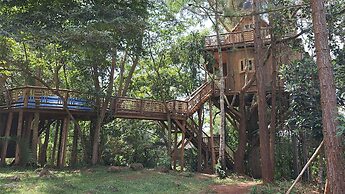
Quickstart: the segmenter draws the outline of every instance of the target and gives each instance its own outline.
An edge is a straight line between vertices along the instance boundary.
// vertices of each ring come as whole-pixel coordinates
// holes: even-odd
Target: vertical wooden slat
[[[1,165],[5,165],[7,163],[5,162],[7,151],[8,143],[8,139],[9,137],[12,124],[13,116],[13,112],[10,112],[8,116],[7,121],[5,132],[3,137],[6,138],[1,142],[3,142],[2,144],[1,161]]]
[[[23,110],[22,108],[19,112],[18,120],[17,135],[16,147],[15,158],[15,165],[19,165],[20,163],[20,154],[21,150],[20,149],[22,141],[22,136],[23,120]]]

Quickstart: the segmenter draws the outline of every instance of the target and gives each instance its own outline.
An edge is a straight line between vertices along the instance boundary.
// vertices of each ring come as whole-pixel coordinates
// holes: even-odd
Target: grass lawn
[[[125,170],[118,172],[107,172],[107,167],[96,167],[96,168],[76,170],[51,171],[53,176],[47,177],[38,177],[39,173],[32,170],[5,168],[0,169],[0,193],[50,193],[54,194],[71,193],[88,193],[92,194],[101,193],[199,193],[203,192],[207,193],[207,186],[213,184],[214,180],[211,178],[195,178],[194,174],[173,172],[167,173],[162,173],[151,170],[133,171],[129,170]]]
[[[74,170],[73,169],[55,170],[50,170],[51,175],[47,176],[39,177],[39,171],[31,169],[7,168],[0,168],[0,193],[35,193],[63,194],[80,193],[85,194],[118,193],[214,193],[218,186],[222,186],[218,192],[227,191],[231,191],[240,185],[248,183],[248,193],[274,193],[280,193],[281,191],[276,189],[282,185],[273,186],[268,189],[267,186],[262,186],[260,181],[250,180],[236,177],[232,177],[221,180],[215,177],[198,174],[188,173],[180,173],[176,172],[162,173],[152,170],[133,171],[128,169],[117,172],[107,172],[107,167],[96,167],[92,168],[86,168]],[[300,194],[305,192],[296,192]],[[255,186],[252,186],[253,182]]]

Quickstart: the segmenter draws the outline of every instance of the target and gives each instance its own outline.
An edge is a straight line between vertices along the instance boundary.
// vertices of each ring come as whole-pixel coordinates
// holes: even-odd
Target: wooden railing
[[[212,86],[211,82],[206,82],[194,92],[192,96],[188,99],[188,114],[190,115],[194,113],[198,108],[200,104],[200,103],[204,103],[212,93]]]
[[[254,38],[254,31],[253,29],[251,30],[247,30],[239,32],[235,32],[225,33],[220,35],[220,44],[223,45],[228,45],[240,43],[253,42]],[[217,40],[217,36],[216,35],[213,35],[205,37],[205,46],[208,47],[218,46]],[[268,28],[262,28],[261,31],[261,36],[263,40],[268,40],[270,39],[270,35],[269,30]]]
[[[174,116],[183,116],[183,117],[191,115],[205,102],[212,93],[212,82],[208,82],[200,86],[186,101],[178,100],[174,100],[165,102],[161,101],[141,99],[126,97],[113,97],[108,109],[114,113],[125,115],[126,113],[129,118],[131,113],[133,117],[142,116],[138,118],[157,117],[161,118],[165,117],[168,112]],[[41,108],[62,109],[66,108],[92,111],[95,105],[94,97],[70,90],[60,89],[49,89],[44,87],[30,86],[24,86],[26,87],[12,88],[8,93],[7,108]],[[63,99],[67,99],[64,103]],[[62,99],[58,96],[64,97]]]
[[[138,113],[166,113],[165,103],[163,102],[152,100],[137,99],[133,98],[125,97],[119,97],[115,98],[115,112],[122,112],[133,113],[131,112]]]
[[[44,87],[32,86],[25,86],[23,87],[14,88],[9,90],[8,89],[6,107],[9,108],[45,108],[58,109],[62,109],[66,107],[70,109],[91,110],[92,101],[89,96],[83,95],[81,93],[70,90],[60,89],[49,89]],[[64,99],[60,98],[57,94],[61,95]]]

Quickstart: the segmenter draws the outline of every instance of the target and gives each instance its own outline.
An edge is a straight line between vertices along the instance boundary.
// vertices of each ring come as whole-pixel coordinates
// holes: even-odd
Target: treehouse
[[[223,74],[225,81],[225,94],[230,95],[238,92],[255,76],[254,45],[254,22],[252,17],[243,17],[230,33],[220,34],[220,46],[222,53]],[[272,87],[272,75],[273,71],[272,64],[272,54],[269,49],[271,39],[270,32],[270,28],[267,22],[261,19],[259,23],[260,27],[261,37],[263,41],[265,51],[263,56],[261,56],[264,62],[264,82],[266,87],[266,91],[270,91]],[[217,73],[219,70],[219,58],[217,38],[216,34],[205,38],[205,50],[214,57],[215,63],[208,66],[207,70],[211,73],[216,73],[216,79],[220,79]],[[279,43],[277,46],[278,64],[288,64],[292,61],[301,57],[298,53],[294,52],[283,43]],[[256,81],[253,81],[246,92],[251,93],[255,93],[257,90],[256,85]],[[281,82],[277,82],[277,88],[283,88],[283,83]]]

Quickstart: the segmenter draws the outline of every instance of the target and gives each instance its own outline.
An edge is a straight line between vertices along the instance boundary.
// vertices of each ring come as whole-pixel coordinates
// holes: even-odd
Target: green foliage
[[[286,81],[286,85],[285,86],[287,91],[290,95],[290,105],[289,110],[291,114],[287,122],[290,128],[297,132],[305,130],[314,137],[318,139],[322,139],[322,130],[321,109],[320,96],[319,83],[316,64],[311,58],[306,57],[301,61],[297,61],[290,65],[283,65],[281,74]]]
[[[220,163],[220,161],[218,161],[215,168],[216,168],[216,172],[217,176],[221,179],[225,179],[227,177],[225,169],[222,169],[222,167]]]

